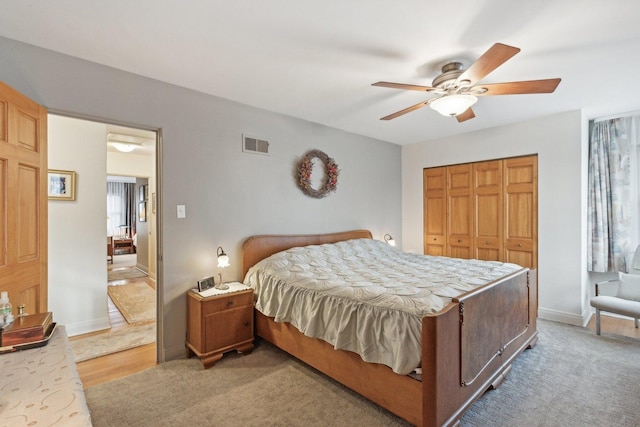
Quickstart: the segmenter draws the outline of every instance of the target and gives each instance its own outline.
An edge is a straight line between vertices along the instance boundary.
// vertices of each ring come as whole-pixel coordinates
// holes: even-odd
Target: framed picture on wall
[[[146,185],[143,185],[139,186],[139,201],[142,202],[146,201]]]
[[[146,206],[146,202],[140,202],[139,205],[138,212],[139,216],[138,218],[140,222],[146,222],[147,220]]]
[[[75,200],[76,172],[72,171],[56,170],[48,170],[48,180],[47,184],[48,188],[48,200],[58,200],[71,201]]]

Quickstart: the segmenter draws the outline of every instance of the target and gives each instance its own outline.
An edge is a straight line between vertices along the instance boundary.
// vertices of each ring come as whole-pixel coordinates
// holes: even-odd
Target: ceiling
[[[112,125],[106,125],[106,139],[107,151],[112,152],[118,152],[124,154],[129,154],[150,156],[155,155],[156,140],[157,136],[155,132],[127,127]],[[115,147],[119,143],[134,147],[132,151],[128,152],[123,152]]]
[[[60,0],[46,2],[31,0],[0,0],[0,36],[20,41],[242,103],[399,144],[409,144],[582,108],[589,118],[640,110],[640,23],[640,0],[534,0],[525,2],[509,0],[451,0],[447,1],[415,0],[234,0],[192,0],[188,2],[161,0],[112,1]],[[380,80],[429,86],[443,64],[455,59],[468,66],[497,41],[521,48],[521,52],[483,79],[483,83],[562,77],[562,81],[554,94],[493,96],[480,98],[474,108],[476,118],[462,123],[439,114],[427,107],[387,122],[379,118],[432,97],[428,94],[370,86]]]

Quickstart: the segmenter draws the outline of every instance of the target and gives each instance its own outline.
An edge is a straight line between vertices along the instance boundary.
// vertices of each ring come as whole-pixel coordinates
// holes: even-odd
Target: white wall
[[[110,327],[108,316],[106,285],[107,281],[106,256],[106,156],[105,141],[106,129],[104,124],[70,119],[64,117],[48,115],[48,163],[50,169],[72,170],[76,172],[76,201],[49,200],[48,205],[49,226],[48,231],[49,247],[48,262],[49,310],[53,312],[55,322],[66,325],[69,336]]]
[[[157,269],[163,328],[159,343],[165,359],[183,357],[186,328],[186,292],[195,285],[197,279],[217,272],[214,261],[216,248],[221,245],[230,256],[231,266],[225,270],[225,280],[241,280],[241,244],[249,235],[267,233],[312,233],[367,228],[380,240],[386,232],[400,240],[401,220],[401,149],[397,145],[356,135],[185,89],[0,37],[0,79],[47,108],[149,129],[162,129],[162,181],[157,183],[162,190],[162,202],[159,206],[161,262]],[[337,192],[323,199],[310,199],[297,188],[294,176],[296,160],[312,147],[322,150],[337,161],[341,170]],[[241,152],[241,136],[244,132],[271,140],[272,154],[268,157]],[[186,219],[176,219],[177,204],[186,204]],[[50,252],[58,249],[50,245]]]
[[[103,143],[107,158],[107,175],[115,175],[135,177],[155,177],[155,172],[154,157],[147,155],[139,155],[134,152],[128,153],[106,151],[106,139]]]
[[[403,213],[402,220],[403,250],[423,253],[423,195],[422,168],[533,154],[538,154],[538,261],[539,317],[578,325],[582,325],[589,314],[585,301],[586,285],[585,256],[586,212],[584,159],[587,149],[585,137],[586,121],[579,110],[507,126],[469,133],[458,136],[405,146],[402,150]]]

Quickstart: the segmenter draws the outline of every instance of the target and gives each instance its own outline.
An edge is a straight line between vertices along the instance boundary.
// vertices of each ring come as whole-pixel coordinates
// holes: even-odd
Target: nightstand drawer
[[[203,301],[203,315],[206,316],[210,314],[217,313],[226,310],[253,304],[253,293],[252,292],[245,292],[226,294],[207,301]]]

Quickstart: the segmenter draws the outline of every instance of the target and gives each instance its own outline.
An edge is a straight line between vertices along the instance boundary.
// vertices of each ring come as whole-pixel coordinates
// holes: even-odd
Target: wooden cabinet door
[[[25,304],[27,313],[47,312],[47,215],[48,211],[47,178],[47,110],[0,81],[0,290],[7,291],[16,315],[18,305]]]
[[[482,260],[499,261],[503,259],[503,205],[502,164],[501,160],[473,163],[474,187],[474,210],[475,216],[473,257]]]
[[[447,167],[447,256],[458,258],[472,258],[473,232],[473,198],[472,175],[472,164],[455,165]]]
[[[446,167],[423,169],[423,213],[424,253],[428,255],[441,256],[446,256],[447,202],[447,183]]]
[[[204,352],[206,353],[223,349],[234,346],[241,342],[246,341],[251,339],[253,335],[253,306],[244,306],[223,311],[205,316],[205,340],[206,340]]]
[[[504,261],[518,264],[525,267],[537,268],[537,155],[519,158],[505,159],[503,173],[505,199],[504,218],[505,255]]]

